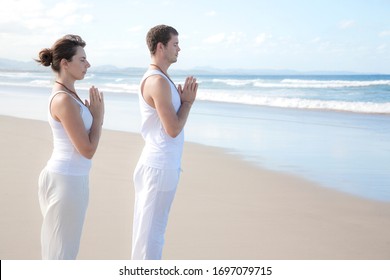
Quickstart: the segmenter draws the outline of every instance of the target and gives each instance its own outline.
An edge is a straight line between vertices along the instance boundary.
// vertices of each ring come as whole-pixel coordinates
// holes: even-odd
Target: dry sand
[[[328,189],[294,176],[261,169],[219,149],[186,142],[183,159],[183,171],[169,221],[163,257],[167,259],[297,259],[390,259],[390,203],[367,200]],[[50,128],[46,122],[0,116],[0,213],[0,259],[16,260],[21,259],[40,259],[40,229],[42,220],[37,197],[37,182],[39,174],[51,154],[52,144]],[[129,259],[131,250],[131,234],[134,193],[132,179],[132,174],[143,145],[141,137],[137,134],[104,130],[98,151],[94,158],[90,181],[90,201],[78,259],[102,260],[107,259]]]

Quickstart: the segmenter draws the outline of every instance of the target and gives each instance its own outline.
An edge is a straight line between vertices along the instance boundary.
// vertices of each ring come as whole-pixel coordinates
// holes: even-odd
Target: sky
[[[43,48],[51,47],[56,40],[66,34],[78,34],[85,40],[87,57],[92,66],[113,65],[120,67],[146,67],[151,60],[145,41],[146,34],[150,28],[158,24],[166,24],[175,27],[179,33],[179,45],[181,49],[178,61],[173,67],[183,69],[210,67],[220,69],[257,69],[315,71],[346,71],[390,74],[390,0],[384,0],[240,0],[122,0],[118,1],[96,0],[1,0],[0,21],[0,58],[27,61],[37,57],[38,52]]]

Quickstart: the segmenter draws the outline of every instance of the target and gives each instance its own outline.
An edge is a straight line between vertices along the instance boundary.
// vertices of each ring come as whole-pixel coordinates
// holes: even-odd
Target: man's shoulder
[[[169,86],[169,84],[167,80],[160,74],[156,73],[157,74],[153,74],[145,78],[144,82],[144,86],[154,88],[162,88],[160,89],[168,88]]]

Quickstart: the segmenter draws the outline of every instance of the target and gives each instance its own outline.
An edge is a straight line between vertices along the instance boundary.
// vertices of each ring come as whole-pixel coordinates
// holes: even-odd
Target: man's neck
[[[167,74],[169,66],[170,66],[170,64],[165,62],[153,59],[152,59],[151,63],[151,67],[156,68],[165,73],[166,74]]]

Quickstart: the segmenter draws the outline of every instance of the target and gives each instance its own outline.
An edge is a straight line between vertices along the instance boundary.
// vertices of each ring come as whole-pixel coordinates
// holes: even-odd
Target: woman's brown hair
[[[79,35],[73,35],[69,34],[71,35],[67,35],[56,41],[52,47],[43,49],[39,53],[39,59],[36,59],[36,61],[46,67],[50,66],[56,72],[60,72],[60,63],[62,59],[67,59],[65,60],[71,61],[73,56],[76,54],[77,48],[79,46],[83,48],[87,45],[86,44]]]

